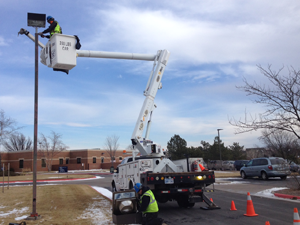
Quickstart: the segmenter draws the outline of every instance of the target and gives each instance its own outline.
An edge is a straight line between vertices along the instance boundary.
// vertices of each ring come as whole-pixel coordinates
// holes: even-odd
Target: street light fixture
[[[220,142],[220,138],[219,131],[224,129],[217,129],[218,133],[218,144],[220,155],[220,160],[222,160],[221,155]]]

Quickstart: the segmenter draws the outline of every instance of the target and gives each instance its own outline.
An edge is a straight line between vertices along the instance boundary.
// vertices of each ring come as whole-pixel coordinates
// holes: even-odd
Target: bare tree
[[[3,144],[3,145],[6,150],[11,152],[13,151],[17,151],[32,150],[32,141],[29,137],[27,138],[22,134],[11,134],[6,142],[5,140]]]
[[[257,67],[264,76],[267,77],[270,82],[270,86],[260,85],[255,82],[251,84],[244,78],[245,86],[236,87],[246,92],[248,96],[255,96],[256,100],[253,102],[264,105],[267,110],[258,116],[248,116],[246,111],[244,120],[238,120],[232,119],[228,122],[232,125],[237,127],[236,133],[243,133],[260,129],[266,129],[266,134],[269,135],[278,130],[285,131],[294,134],[300,140],[300,135],[299,131],[300,125],[300,79],[300,71],[296,71],[293,67],[288,68],[289,73],[285,76],[279,75],[282,71],[284,67],[283,67],[277,71],[271,71],[271,65],[269,65],[267,69],[262,68],[259,64]]]
[[[62,135],[52,131],[50,135],[47,138],[44,134],[40,134],[41,136],[39,139],[39,150],[38,152],[40,157],[45,159],[46,160],[46,164],[48,171],[51,171],[53,159],[54,157],[55,156],[61,152],[66,150],[68,147],[63,143],[61,139]]]
[[[16,127],[16,123],[13,119],[6,116],[4,111],[2,110],[0,110],[0,166],[1,164],[1,146],[3,145],[4,141],[8,139],[10,135],[14,133],[19,129],[22,127]]]
[[[105,146],[106,150],[109,155],[111,159],[112,165],[113,167],[113,163],[115,159],[116,150],[117,151],[119,147],[119,142],[118,144],[119,137],[115,135],[111,135],[113,136],[108,136],[105,141]]]
[[[266,145],[267,149],[271,150],[275,156],[277,156],[282,157],[291,161],[296,161],[298,160],[299,150],[299,140],[292,134],[288,132],[280,130],[274,131],[269,134],[269,132],[265,130],[263,132],[262,130],[262,135],[260,138],[264,143]]]

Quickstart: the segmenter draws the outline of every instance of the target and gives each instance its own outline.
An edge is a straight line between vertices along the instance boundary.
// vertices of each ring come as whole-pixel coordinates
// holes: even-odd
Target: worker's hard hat
[[[138,193],[142,188],[142,184],[140,183],[136,183],[134,186],[135,191]]]
[[[51,16],[47,16],[47,21],[52,20],[50,19],[55,19]]]

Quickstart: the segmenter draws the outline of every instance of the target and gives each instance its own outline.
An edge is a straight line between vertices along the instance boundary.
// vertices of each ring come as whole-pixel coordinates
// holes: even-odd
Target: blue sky
[[[255,65],[260,64],[265,68],[271,63],[274,70],[284,66],[292,66],[299,70],[300,34],[300,1],[229,1],[182,1],[178,0],[168,1],[115,1],[91,0],[84,1],[74,0],[55,1],[11,0],[0,2],[0,109],[17,121],[19,126],[25,126],[20,131],[27,136],[33,137],[34,101],[34,43],[24,35],[17,36],[18,31],[23,27],[34,35],[35,29],[27,26],[27,12],[42,13],[53,16],[60,24],[64,34],[79,36],[83,50],[152,54],[156,54],[157,50],[168,49],[171,53],[162,81],[163,88],[158,91],[155,101],[157,107],[153,115],[150,139],[165,147],[172,136],[178,134],[187,141],[188,146],[199,146],[201,140],[212,143],[219,127],[221,138],[227,147],[237,141],[247,148],[262,146],[258,139],[260,131],[235,135],[235,128],[228,123],[230,118],[243,118],[246,111],[254,115],[264,111],[263,107],[252,102],[250,98],[235,87],[243,84],[243,77],[250,81],[268,84]],[[120,149],[124,149],[131,143],[130,139],[144,99],[143,94],[153,62],[107,59],[77,58],[77,66],[70,71],[69,75],[55,71],[39,63],[39,132],[48,135],[52,131],[62,134],[64,143],[72,149],[93,148],[103,148],[106,137],[113,135],[119,136]],[[40,41],[46,45],[47,38]],[[40,27],[39,32],[45,30]]]

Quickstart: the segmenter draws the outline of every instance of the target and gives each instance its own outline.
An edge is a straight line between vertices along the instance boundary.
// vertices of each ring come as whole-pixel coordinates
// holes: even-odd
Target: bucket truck
[[[72,36],[60,34],[54,34],[45,45],[39,42],[39,45],[42,49],[40,55],[41,63],[51,68],[56,69],[70,70],[76,66],[77,58],[82,57],[103,58],[139,60],[154,61],[153,65],[144,93],[145,99],[137,119],[131,138],[131,142],[133,146],[133,156],[125,158],[117,168],[116,172],[113,174],[112,187],[113,191],[131,191],[136,182],[149,187],[155,195],[157,201],[161,203],[174,200],[177,202],[180,207],[193,207],[196,202],[205,202],[209,206],[205,209],[215,209],[220,208],[206,197],[205,192],[212,192],[213,188],[208,190],[205,188],[215,182],[215,176],[213,171],[185,171],[183,166],[176,164],[166,157],[163,150],[159,144],[149,140],[149,134],[150,130],[152,113],[156,107],[154,100],[158,90],[162,88],[161,80],[168,62],[170,54],[169,50],[160,50],[155,54],[145,54],[125,53],[79,50],[75,48],[76,44],[76,38]],[[34,41],[34,37],[25,29],[21,29],[19,34],[24,34]],[[146,135],[143,137],[144,130]],[[140,156],[136,155],[140,152]]]

